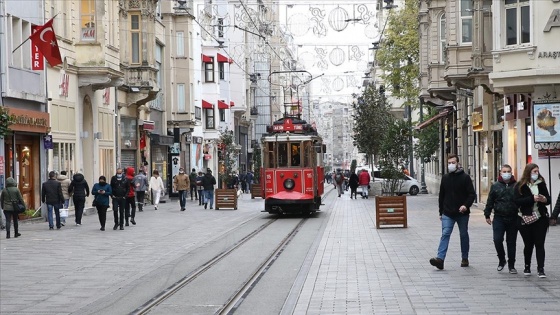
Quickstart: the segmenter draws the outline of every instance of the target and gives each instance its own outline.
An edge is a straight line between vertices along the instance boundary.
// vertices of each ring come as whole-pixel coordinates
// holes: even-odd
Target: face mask
[[[180,174],[184,174],[184,171],[180,170],[179,172]]]
[[[507,181],[511,179],[512,174],[510,173],[502,173],[501,175],[504,180]]]
[[[539,175],[537,174],[531,174],[531,178],[534,182],[535,181],[539,178]]]
[[[100,186],[101,185],[103,185],[107,182],[103,181],[99,181]]]
[[[457,168],[457,165],[455,164],[448,164],[448,171],[451,172],[455,172]]]
[[[122,173],[117,173],[117,178],[121,178],[122,177]]]

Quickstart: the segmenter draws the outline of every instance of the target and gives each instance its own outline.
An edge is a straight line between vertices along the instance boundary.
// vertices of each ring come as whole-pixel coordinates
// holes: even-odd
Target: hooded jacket
[[[61,183],[54,178],[50,178],[42,184],[42,202],[51,205],[59,206],[64,203],[64,199],[61,187]]]
[[[100,183],[95,183],[92,189],[92,194],[93,196],[94,194],[97,205],[102,206],[109,206],[110,201],[109,197],[112,193],[111,185],[106,182],[102,184]],[[102,193],[101,195],[100,191],[104,191],[103,195]]]
[[[369,175],[368,171],[362,171],[359,175],[359,185],[366,186],[364,185],[369,185],[369,184],[371,180],[370,173]]]
[[[350,176],[349,181],[349,186],[353,189],[357,188],[359,185],[359,177],[356,173],[352,173]]]
[[[68,188],[69,195],[70,194],[72,194],[74,199],[84,199],[89,196],[89,194],[90,190],[87,182],[84,177],[82,173],[78,173],[73,176],[73,179]]]
[[[216,183],[216,180],[214,176],[210,173],[206,173],[203,178],[203,184],[204,190],[213,190]]]
[[[469,175],[465,173],[462,168],[458,168],[455,172],[448,173],[443,176],[441,181],[438,201],[439,205],[439,215],[453,216],[466,215],[470,214],[470,208],[474,202],[476,195],[472,181]],[[467,211],[462,213],[458,210],[463,205],[467,207]]]
[[[64,199],[70,199],[70,195],[68,191],[69,186],[71,182],[71,180],[65,175],[59,175],[57,178],[57,179],[61,184],[62,191]]]
[[[500,175],[495,183],[491,187],[484,212],[485,218],[490,218],[491,213],[493,208],[494,212],[494,216],[498,216],[512,218],[517,218],[518,210],[518,206],[514,203],[513,199],[514,193],[514,188],[516,181],[513,175],[507,184],[503,179],[501,175]]]
[[[134,168],[130,167],[126,169],[126,178],[129,182],[130,183],[126,197],[128,198],[135,197],[135,187],[133,183],[134,182],[135,170]]]
[[[17,186],[17,182],[12,178],[10,177],[6,179],[6,187],[2,191],[0,195],[0,206],[1,204],[4,211],[14,211],[12,203],[13,202],[20,200],[25,206],[26,209],[27,207]]]

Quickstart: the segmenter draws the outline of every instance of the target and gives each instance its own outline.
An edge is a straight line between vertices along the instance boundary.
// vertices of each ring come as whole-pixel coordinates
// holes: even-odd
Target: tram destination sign
[[[272,126],[272,130],[276,132],[295,131],[302,131],[303,129],[303,125],[301,124],[293,124],[293,123],[292,119],[285,119],[282,124],[275,124]]]

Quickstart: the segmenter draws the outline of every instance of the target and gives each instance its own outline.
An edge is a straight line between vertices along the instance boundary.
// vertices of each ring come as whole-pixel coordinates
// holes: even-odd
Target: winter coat
[[[71,196],[68,191],[69,186],[71,182],[71,181],[67,176],[63,175],[59,175],[57,178],[57,179],[61,184],[62,192],[65,200],[70,199]]]
[[[534,196],[529,186],[525,184],[521,188],[521,193],[519,190],[519,182],[514,187],[514,195],[513,200],[515,204],[519,206],[519,210],[522,215],[530,215],[532,214],[535,202],[534,200]],[[537,208],[542,218],[543,217],[548,217],[548,210],[546,206],[551,204],[550,196],[546,184],[540,178],[535,182],[538,188],[539,194],[543,195],[546,199],[546,203],[537,202]]]
[[[95,183],[93,187],[91,193],[91,194],[95,196],[95,200],[97,204],[97,205],[104,206],[109,206],[109,197],[112,193],[111,185],[108,183],[101,184],[99,183]],[[102,195],[99,191],[102,190],[105,192]]]
[[[0,195],[0,204],[4,211],[14,211],[13,207],[12,202],[20,200],[25,206],[27,208],[23,199],[21,193],[17,187],[16,181],[12,177],[6,178],[6,187],[2,191]]]
[[[84,199],[89,196],[89,192],[90,190],[88,184],[83,175],[83,174],[78,173],[73,176],[73,179],[68,188],[69,195],[70,194],[72,194],[74,199]]]
[[[42,184],[42,202],[51,205],[61,206],[64,202],[64,197],[62,193],[61,183],[54,178],[51,178]]]
[[[196,172],[191,172],[189,175],[190,186],[196,186],[196,179],[198,176]]]
[[[185,191],[190,189],[190,181],[189,176],[184,173],[183,174],[179,173],[175,177],[173,181],[173,185],[176,191],[181,191],[181,190]]]
[[[134,177],[133,184],[135,186],[135,190],[138,191],[146,191],[148,188],[148,181],[147,176],[142,173],[140,173]]]
[[[165,189],[162,179],[158,175],[157,179],[155,176],[152,176],[149,182],[149,188],[150,190],[159,191],[164,191]]]
[[[349,180],[349,184],[350,188],[355,189],[359,186],[359,177],[356,173],[352,173],[350,176]]]
[[[493,208],[495,217],[496,216],[514,218],[516,218],[518,213],[518,206],[513,202],[514,188],[516,181],[513,176],[507,184],[500,175],[498,181],[494,183],[491,187],[484,212],[485,218],[490,218],[491,213]]]
[[[203,190],[204,188],[203,184],[204,182],[204,177],[203,175],[201,176],[197,176],[196,179],[195,183],[196,183],[198,191],[199,190]]]
[[[370,174],[366,171],[362,171],[359,175],[359,185],[363,186],[371,184],[370,183],[371,179]]]
[[[336,173],[334,177],[335,181],[337,185],[341,185],[343,183],[344,179],[344,175],[340,172],[338,173]]]
[[[443,175],[441,182],[438,201],[439,205],[439,215],[453,216],[466,215],[470,214],[470,208],[475,201],[476,195],[472,181],[469,175],[465,173],[463,169],[460,168],[456,171]],[[458,209],[464,205],[468,209],[462,213]]]
[[[116,175],[112,176],[110,184],[111,188],[111,197],[114,198],[125,198],[128,192],[129,186],[130,188],[130,183],[124,174],[123,173],[120,179]]]
[[[554,209],[552,214],[552,218],[556,221],[560,213],[560,192],[559,194],[556,201]]]
[[[203,178],[203,184],[204,190],[213,190],[216,183],[216,179],[215,178],[212,174],[208,173],[206,173]]]
[[[135,197],[135,187],[133,183],[135,174],[135,169],[131,167],[128,167],[126,170],[126,178],[130,184],[128,188],[128,191],[126,197],[131,198],[131,197]]]

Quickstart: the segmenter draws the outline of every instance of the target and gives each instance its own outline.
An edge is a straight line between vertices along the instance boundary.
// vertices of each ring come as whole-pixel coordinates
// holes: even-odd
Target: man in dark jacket
[[[144,203],[145,193],[147,191],[148,187],[148,182],[147,178],[142,169],[139,169],[139,174],[134,177],[133,184],[136,194],[136,199],[138,204],[138,208],[140,212],[142,212]]]
[[[208,168],[206,173],[203,178],[204,198],[205,196],[204,204],[204,208],[207,209],[208,203],[209,201],[210,205],[210,209],[213,209],[214,187],[215,183],[216,185],[216,180],[214,176],[212,175],[212,171]]]
[[[444,175],[440,184],[439,199],[439,213],[442,224],[442,234],[439,245],[437,256],[429,260],[431,264],[441,270],[444,268],[444,263],[450,239],[455,223],[457,223],[460,233],[461,252],[462,256],[461,267],[469,267],[469,262],[468,258],[469,250],[469,242],[468,225],[470,209],[475,200],[476,195],[472,181],[469,175],[465,173],[459,165],[459,157],[453,153],[448,156],[448,169],[449,173]]]
[[[60,212],[60,208],[64,202],[64,198],[62,192],[61,183],[56,180],[56,175],[54,171],[50,171],[49,174],[49,179],[42,184],[42,202],[47,205],[49,227],[52,231],[54,229],[53,218],[53,208],[56,216],[56,225],[57,229],[61,229]]]
[[[118,168],[116,174],[111,179],[110,183],[112,191],[111,198],[112,196],[112,204],[115,226],[114,224],[113,230],[116,230],[120,226],[120,230],[124,230],[124,223],[126,196],[130,188],[130,183],[126,177],[125,177],[121,168]]]
[[[197,195],[197,187],[196,182],[197,174],[195,169],[194,167],[189,175],[190,187],[189,186],[191,201],[192,201],[194,196],[194,200],[198,200],[199,197],[201,197]]]
[[[518,230],[518,206],[513,202],[514,188],[516,181],[512,174],[512,169],[510,165],[504,164],[501,169],[501,173],[497,181],[492,185],[484,212],[487,224],[492,225],[493,231],[493,239],[499,260],[497,270],[501,272],[506,264],[504,245],[503,247],[504,235],[506,233],[507,252],[509,273],[514,274],[518,274],[515,268],[516,254],[516,246]],[[493,209],[494,214],[493,221],[490,217]]]
[[[72,195],[75,208],[75,222],[77,226],[80,226],[86,199],[89,195],[89,187],[87,182],[84,177],[82,173],[76,173],[73,177],[73,179],[68,188],[69,195]]]

